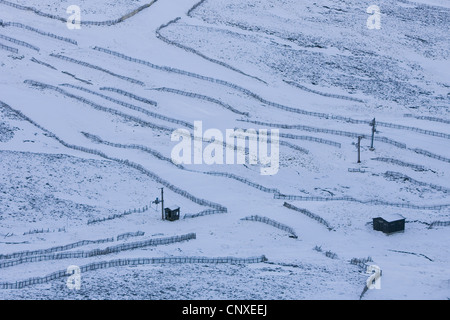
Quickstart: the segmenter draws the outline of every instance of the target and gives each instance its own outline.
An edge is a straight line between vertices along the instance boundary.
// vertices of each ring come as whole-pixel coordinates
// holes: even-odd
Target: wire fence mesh
[[[108,238],[96,240],[83,240],[73,243],[67,245],[51,247],[51,248],[35,250],[28,250],[7,254],[0,254],[0,260],[11,259],[23,258],[33,256],[41,255],[58,252],[70,250],[79,247],[94,244],[100,244],[104,243],[113,242],[115,238],[111,237],[113,238]]]
[[[112,76],[129,82],[143,86],[146,85],[141,81],[136,79],[121,75],[118,74],[103,68],[86,62],[75,59],[63,55],[57,54],[53,54],[53,53],[49,56],[59,59],[64,60],[64,61],[76,64],[81,65],[88,68],[103,72]]]
[[[249,113],[240,111],[227,104],[223,102],[218,99],[203,95],[191,92],[188,92],[176,89],[164,87],[160,87],[162,88],[158,88],[152,89],[158,91],[171,93],[188,97],[206,101],[219,105],[224,108],[231,111],[232,112],[240,115],[249,116]]]
[[[261,222],[267,224],[284,231],[288,232],[292,238],[298,238],[297,234],[293,228],[286,225],[278,222],[269,218],[256,215],[252,215],[254,216],[245,217],[240,220],[249,221],[254,221]]]
[[[427,116],[420,116],[409,114],[404,114],[404,117],[413,118],[421,120],[425,120],[429,121],[438,122],[449,124],[450,124],[450,120],[442,118]]]
[[[409,149],[419,154],[432,158],[445,162],[450,163],[450,158],[447,158],[443,156],[435,154],[425,150],[417,148],[413,149]]]
[[[313,142],[329,145],[341,148],[341,144],[337,142],[320,138],[309,136],[304,136],[289,134],[284,133],[280,133],[280,137],[291,139],[299,140],[303,140]]]
[[[137,237],[146,235],[145,234],[145,232],[139,231],[135,232],[130,232],[118,235],[116,238],[116,241],[126,240],[132,237]]]
[[[442,186],[430,183],[419,181],[399,172],[398,172],[389,171],[385,172],[384,176],[390,179],[395,180],[407,181],[410,183],[420,186],[428,187],[445,193],[450,192],[450,189]]]
[[[430,229],[434,227],[441,226],[450,226],[450,221],[436,221],[432,222],[429,226]]]
[[[319,95],[332,98],[345,100],[363,103],[366,101],[357,98],[351,97],[335,94],[326,93],[311,89],[308,88],[293,81],[283,80],[285,82],[302,90],[305,91]]]
[[[103,269],[118,267],[157,264],[208,264],[247,264],[262,263],[267,261],[267,259],[264,255],[257,257],[242,258],[230,257],[220,257],[216,258],[202,257],[171,257],[120,259],[115,260],[91,263],[80,267],[81,273]],[[34,277],[21,281],[0,283],[0,289],[21,289],[33,285],[47,283],[57,279],[71,276],[72,275],[65,270],[61,270],[42,277]]]
[[[287,208],[301,213],[315,220],[325,226],[329,231],[333,230],[333,229],[327,221],[321,217],[305,209],[299,208],[293,205],[286,202],[282,205]]]
[[[20,46],[26,47],[39,52],[40,50],[39,48],[26,42],[13,38],[0,34],[0,39],[2,39],[13,43]]]
[[[418,171],[425,171],[426,169],[424,166],[416,164],[410,163],[395,159],[391,158],[388,158],[379,157],[375,158],[372,158],[371,160],[384,162],[393,164],[405,167],[408,167]]]
[[[424,210],[440,210],[445,208],[450,207],[450,204],[434,205],[427,206],[423,205],[416,205],[405,203],[394,203],[378,200],[361,200],[353,198],[348,196],[338,197],[307,197],[303,196],[291,195],[275,194],[273,199],[278,199],[300,201],[344,201],[355,202],[363,204],[379,205],[384,206],[390,206],[402,208],[406,208]]]
[[[95,249],[87,251],[63,252],[39,255],[27,256],[16,259],[10,259],[4,262],[0,263],[0,269],[6,268],[26,263],[31,263],[44,261],[68,259],[83,258],[88,258],[115,253],[143,248],[153,246],[165,245],[175,243],[196,239],[196,233],[191,233],[185,235],[162,238],[151,239],[137,242],[124,243],[119,245],[109,247],[102,249]],[[111,241],[115,241],[113,237]]]
[[[103,91],[110,91],[130,98],[136,100],[153,106],[157,106],[158,105],[157,102],[149,99],[138,96],[134,94],[117,88],[107,87],[101,87],[100,90]]]
[[[0,43],[0,49],[10,52],[17,54],[19,53],[17,52],[19,52],[17,48],[12,47],[5,45],[4,45]]]
[[[38,60],[33,57],[31,59],[32,62],[45,66],[54,70],[58,70],[55,67],[49,64],[42,61]]]
[[[194,129],[194,127],[191,123],[166,116],[160,114],[155,112],[150,111],[146,109],[111,97],[94,91],[83,87],[77,86],[70,84],[61,84],[61,86],[70,88],[85,92],[102,98],[127,108],[144,114],[150,117],[176,124],[192,129]]]
[[[193,214],[189,214],[189,213],[184,215],[183,219],[190,218],[195,218],[204,216],[217,214],[226,213],[226,211],[224,210],[215,210],[207,209],[209,210],[204,210],[200,212]]]
[[[30,26],[15,22],[4,22],[0,19],[0,27],[14,27],[23,29],[37,33],[41,35],[49,37],[75,45],[77,45],[77,41],[76,41],[72,39],[56,35],[52,33],[46,32]],[[4,3],[6,1],[0,0],[1,3]]]

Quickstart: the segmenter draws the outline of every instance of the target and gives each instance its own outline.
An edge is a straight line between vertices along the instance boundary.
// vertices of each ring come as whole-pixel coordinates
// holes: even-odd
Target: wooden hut
[[[375,218],[373,218],[373,229],[377,231],[381,231],[386,234],[390,234],[396,232],[404,231],[405,229],[405,218],[402,216],[398,214],[388,214],[390,215],[385,215]]]
[[[173,206],[171,207],[165,208],[165,220],[173,221],[178,220],[179,220],[180,214],[180,207],[178,206]]]

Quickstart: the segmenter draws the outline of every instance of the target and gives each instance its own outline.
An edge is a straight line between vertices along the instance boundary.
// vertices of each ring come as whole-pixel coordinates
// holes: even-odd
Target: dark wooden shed
[[[173,207],[165,208],[165,219],[171,221],[179,220],[180,214],[180,207],[178,206],[171,206]]]
[[[405,230],[405,218],[402,216],[398,214],[391,214],[389,215],[385,215],[375,218],[373,218],[373,229],[377,231],[381,231],[384,233],[388,234]]]

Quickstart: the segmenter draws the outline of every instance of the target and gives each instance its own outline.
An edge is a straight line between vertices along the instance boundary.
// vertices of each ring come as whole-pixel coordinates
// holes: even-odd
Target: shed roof
[[[402,215],[398,214],[385,214],[381,216],[378,217],[381,218],[387,222],[392,222],[400,220],[404,220],[405,219]]]
[[[174,205],[167,208],[168,209],[172,211],[174,211],[180,209],[180,207],[176,205]]]

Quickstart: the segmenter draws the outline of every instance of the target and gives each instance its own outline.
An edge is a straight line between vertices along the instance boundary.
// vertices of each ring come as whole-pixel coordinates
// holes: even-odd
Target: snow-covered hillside
[[[450,150],[449,7],[445,0],[328,1],[208,0],[108,1],[0,0],[0,299],[450,299]],[[261,175],[260,165],[178,164],[171,162],[172,132],[181,128],[193,132],[194,121],[201,121],[206,129],[280,129],[280,168],[276,175]],[[389,235],[373,230],[372,218],[387,214],[399,214],[406,218],[406,231]],[[68,265],[85,266],[91,264],[95,270],[83,272],[81,290],[71,290],[66,286]],[[153,203],[164,187],[164,207],[181,206],[181,219],[173,222],[161,220],[161,206]],[[366,290],[366,263],[382,268],[381,289]],[[68,18],[67,8],[73,4],[81,8],[81,29],[69,29],[63,20]],[[367,29],[368,6],[379,5],[381,12],[381,29]],[[377,120],[374,149],[370,151],[372,118]],[[357,138],[361,135],[361,163],[357,163]],[[265,223],[250,220],[251,216],[264,217]]]

